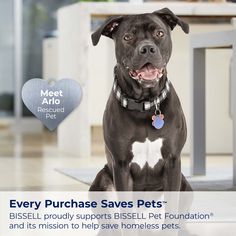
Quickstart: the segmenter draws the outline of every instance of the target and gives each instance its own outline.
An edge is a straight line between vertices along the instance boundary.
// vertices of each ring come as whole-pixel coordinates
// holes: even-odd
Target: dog
[[[89,191],[192,191],[191,187],[182,173],[180,155],[186,140],[187,132],[184,114],[179,99],[173,86],[167,77],[167,64],[170,58],[172,50],[171,32],[178,24],[186,34],[190,32],[188,24],[175,15],[171,10],[165,8],[152,13],[111,17],[92,34],[93,45],[97,45],[102,34],[114,40],[117,63],[114,69],[114,84],[106,106],[103,118],[103,129],[107,162],[105,166],[97,175],[91,186]]]

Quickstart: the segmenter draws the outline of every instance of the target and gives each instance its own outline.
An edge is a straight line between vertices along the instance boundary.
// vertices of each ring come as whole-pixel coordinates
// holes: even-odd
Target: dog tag
[[[160,115],[153,115],[152,118],[153,121],[152,124],[156,129],[161,129],[164,125],[164,115],[162,114],[158,114]]]
[[[82,98],[82,90],[79,84],[75,81],[71,79],[64,79],[52,82],[39,79],[31,79],[25,83],[22,89],[22,99],[27,108],[51,131],[57,128],[60,123],[79,105]]]

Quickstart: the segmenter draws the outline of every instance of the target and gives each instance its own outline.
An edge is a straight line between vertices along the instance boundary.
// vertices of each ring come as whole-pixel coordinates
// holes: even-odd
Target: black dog
[[[191,187],[181,173],[181,162],[180,157],[181,151],[185,143],[187,133],[185,119],[179,99],[172,85],[167,77],[166,67],[171,55],[172,45],[170,31],[174,29],[178,24],[186,34],[189,32],[189,26],[168,9],[166,8],[148,14],[132,15],[113,17],[103,24],[92,36],[92,40],[94,45],[98,44],[101,34],[111,38],[115,41],[117,64],[115,68],[115,79],[112,91],[109,98],[104,115],[103,124],[106,153],[108,163],[98,174],[89,191],[108,191],[112,190],[121,191],[153,191],[157,190],[172,191],[190,191]]]

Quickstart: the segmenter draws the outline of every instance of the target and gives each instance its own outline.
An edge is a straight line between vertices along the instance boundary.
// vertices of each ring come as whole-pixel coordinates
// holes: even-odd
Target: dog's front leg
[[[133,189],[133,183],[132,178],[130,173],[130,169],[131,153],[122,151],[122,150],[126,150],[128,149],[125,144],[128,142],[121,143],[117,142],[116,143],[112,143],[106,144],[106,154],[108,161],[110,164],[112,170],[112,174],[114,187],[116,191],[132,191]],[[112,141],[112,139],[109,140]]]
[[[164,183],[164,191],[167,193],[163,195],[165,200],[168,203],[165,208],[165,212],[171,212],[175,214],[179,213],[180,191],[179,193],[181,186],[181,164],[179,156],[173,155],[174,154],[170,154],[165,158],[164,171],[164,179],[163,177]],[[174,230],[174,231],[167,233],[171,236],[177,236],[179,230]],[[172,223],[172,221],[168,219],[165,219],[165,224],[168,225]],[[168,193],[170,191],[173,193]],[[174,193],[172,192],[175,191]]]
[[[116,191],[132,191],[132,179],[130,174],[130,170],[129,163],[126,162],[128,161],[124,161],[120,160],[121,161],[115,161],[113,167],[114,184],[115,186]]]
[[[172,154],[170,154],[168,158],[167,157],[164,169],[165,167],[165,179],[164,190],[167,191],[180,191],[181,185],[181,180],[182,176],[181,171],[181,162],[180,157]]]

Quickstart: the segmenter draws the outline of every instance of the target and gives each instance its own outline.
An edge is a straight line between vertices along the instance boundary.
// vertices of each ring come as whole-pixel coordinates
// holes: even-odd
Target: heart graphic
[[[22,99],[27,108],[51,131],[55,129],[80,103],[82,98],[82,90],[80,85],[75,81],[71,79],[64,79],[51,83],[47,81],[40,79],[31,79],[25,83],[22,89]]]

